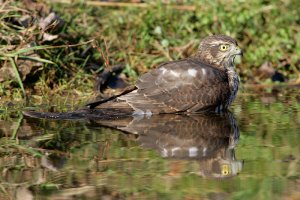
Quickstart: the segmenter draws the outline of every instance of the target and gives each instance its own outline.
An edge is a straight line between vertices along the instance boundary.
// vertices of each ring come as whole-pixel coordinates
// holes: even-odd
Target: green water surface
[[[131,117],[114,120],[55,120],[35,119],[23,116],[19,107],[13,106],[7,107],[6,103],[2,102],[0,126],[0,199],[128,199],[281,199],[300,199],[300,171],[299,167],[300,151],[300,94],[298,89],[269,89],[262,92],[246,91],[240,93],[230,112],[215,116],[191,115],[192,116],[178,115],[146,116],[142,118]]]

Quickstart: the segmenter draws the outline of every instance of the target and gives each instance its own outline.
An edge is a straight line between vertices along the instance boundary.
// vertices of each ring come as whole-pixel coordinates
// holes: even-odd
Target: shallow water
[[[300,97],[299,90],[288,90],[284,88],[276,90],[269,89],[261,91],[242,92],[232,107],[231,112],[220,115],[205,116],[201,115],[166,115],[141,118],[124,117],[113,120],[78,120],[74,121],[35,119],[22,116],[18,109],[11,107],[8,112],[2,109],[0,124],[0,166],[1,172],[0,181],[0,199],[145,199],[300,199],[300,170],[299,166],[300,152]]]

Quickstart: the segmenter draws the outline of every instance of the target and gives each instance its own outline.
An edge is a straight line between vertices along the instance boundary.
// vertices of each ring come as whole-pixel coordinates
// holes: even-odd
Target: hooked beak
[[[231,50],[230,55],[232,59],[231,62],[234,63],[235,62],[235,58],[238,57],[239,57],[240,60],[241,56],[243,56],[243,52],[242,49],[237,46]]]
[[[232,52],[233,50],[232,55],[239,55],[243,56],[243,52],[241,48],[237,46],[232,50]]]

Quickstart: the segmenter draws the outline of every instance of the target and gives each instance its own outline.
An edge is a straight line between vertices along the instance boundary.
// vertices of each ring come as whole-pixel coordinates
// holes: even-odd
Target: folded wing
[[[212,67],[195,60],[190,59],[182,60],[181,61],[171,62],[163,64],[156,69],[145,74],[140,77],[136,84],[137,90],[117,98],[120,101],[126,101],[136,112],[149,113],[171,113],[187,111],[192,112],[206,111],[210,109],[214,109],[218,106],[222,105],[227,100],[230,93],[227,77],[225,72]]]

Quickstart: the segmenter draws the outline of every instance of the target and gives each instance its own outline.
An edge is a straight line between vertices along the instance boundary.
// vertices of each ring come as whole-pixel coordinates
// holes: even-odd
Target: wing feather
[[[226,101],[230,93],[227,76],[225,72],[212,67],[197,61],[189,59],[179,61],[166,63],[154,70],[141,76],[136,84],[137,90],[120,97],[118,99],[122,101],[125,101],[137,110],[141,110],[145,112],[150,111],[153,113],[170,113],[188,111],[193,112],[210,109],[212,109]]]

